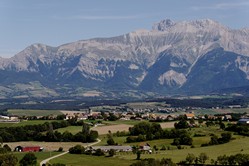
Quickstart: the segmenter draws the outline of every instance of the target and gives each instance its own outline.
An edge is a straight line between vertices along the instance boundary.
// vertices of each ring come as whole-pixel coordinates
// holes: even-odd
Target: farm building
[[[38,152],[43,151],[43,147],[37,146],[28,146],[24,147],[20,146],[17,146],[15,149],[15,151],[22,152]]]
[[[185,118],[190,119],[195,118],[195,114],[193,113],[188,113],[184,115],[187,117]]]
[[[239,119],[238,124],[249,124],[249,119],[245,118],[241,119]]]
[[[128,151],[132,151],[132,147],[130,146],[94,146],[89,148],[92,150],[94,150],[101,149],[101,150],[106,152],[112,149],[119,152],[121,151],[128,152]]]
[[[144,142],[143,142],[139,144],[139,149],[143,151],[150,151],[151,149],[150,145],[148,143]]]

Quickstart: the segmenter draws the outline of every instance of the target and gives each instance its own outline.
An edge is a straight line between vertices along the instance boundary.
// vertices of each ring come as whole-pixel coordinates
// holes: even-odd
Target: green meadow
[[[132,160],[123,159],[115,157],[94,156],[85,155],[69,154],[67,154],[60,157],[54,159],[50,161],[51,164],[56,163],[61,163],[65,164],[69,166],[83,166],[81,165],[90,166],[117,166],[115,165],[122,166],[128,166],[134,162],[136,161]]]
[[[240,137],[225,144],[209,146],[205,147],[199,147],[195,148],[185,147],[186,148],[180,150],[176,149],[161,151],[156,152],[158,153],[148,154],[143,154],[141,155],[141,159],[148,158],[154,158],[158,159],[165,158],[172,158],[173,162],[178,162],[184,160],[186,157],[188,153],[192,153],[196,156],[197,156],[201,153],[206,153],[209,157],[209,163],[211,159],[217,159],[218,156],[223,155],[230,155],[240,153],[249,153],[249,138],[247,137]],[[119,155],[120,158],[128,160],[132,160],[136,158],[136,155],[135,155],[131,153],[127,155]]]
[[[175,162],[179,162],[185,159],[188,153],[193,153],[196,157],[201,153],[206,153],[209,157],[208,163],[210,163],[211,159],[216,159],[220,155],[230,155],[240,153],[249,153],[249,137],[238,137],[228,143],[219,145],[203,147],[197,146],[199,147],[192,148],[189,146],[183,146],[183,149],[178,150],[175,146],[171,146],[170,143],[172,143],[172,139],[163,139],[159,140],[147,141],[152,147],[155,145],[159,148],[159,150],[155,152],[155,151],[151,154],[141,154],[141,159],[150,158],[162,159],[163,158],[171,158]],[[101,157],[85,155],[78,155],[68,154],[52,160],[50,163],[63,163],[69,165],[79,166],[83,164],[89,166],[95,166],[99,165],[112,166],[117,164],[118,162],[120,166],[127,166],[136,161],[136,155],[131,152],[123,152],[121,153],[117,153],[117,155],[113,157],[105,157],[101,156]],[[201,141],[196,138],[194,140],[195,144],[203,143],[210,140],[205,138],[201,138]],[[160,150],[160,149],[163,144],[167,147],[170,147],[170,149],[164,151]],[[97,145],[107,145],[103,142]],[[131,145],[137,145],[140,143],[132,143]],[[124,137],[120,137],[119,139],[124,140]],[[116,138],[114,139],[118,142]]]

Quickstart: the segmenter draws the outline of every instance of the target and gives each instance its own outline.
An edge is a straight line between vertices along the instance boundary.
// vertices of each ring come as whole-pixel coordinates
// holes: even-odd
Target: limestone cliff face
[[[55,87],[71,86],[75,88],[102,89],[108,90],[119,89],[149,91],[163,93],[169,93],[194,92],[196,88],[199,94],[222,88],[218,77],[222,76],[222,86],[227,88],[248,85],[249,75],[249,29],[234,30],[224,26],[215,21],[208,19],[202,20],[174,22],[167,19],[153,25],[152,30],[139,30],[120,36],[109,38],[98,38],[87,40],[83,40],[63,45],[56,47],[52,47],[41,44],[34,44],[28,47],[13,57],[8,59],[0,58],[0,75],[3,78],[0,83],[3,90],[9,89],[13,92],[12,84],[26,84],[30,85],[30,82],[39,82],[45,87],[59,94]]]

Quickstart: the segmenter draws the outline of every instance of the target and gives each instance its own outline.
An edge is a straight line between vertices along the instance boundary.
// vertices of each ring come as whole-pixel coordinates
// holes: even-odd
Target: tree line
[[[228,125],[228,127],[224,130],[228,131],[231,131],[237,133],[237,134],[245,136],[249,136],[249,127],[248,125],[238,124],[232,124]]]
[[[71,121],[62,121],[46,122],[43,124],[34,125],[30,125],[15,127],[8,127],[0,128],[0,141],[3,142],[8,142],[29,141],[36,141],[57,142],[95,142],[98,137],[98,133],[99,132],[90,130],[90,126],[82,121],[78,122],[70,120]],[[53,130],[66,127],[72,125],[82,125],[82,131],[77,133],[73,135],[73,134],[67,131],[66,131],[62,133]]]

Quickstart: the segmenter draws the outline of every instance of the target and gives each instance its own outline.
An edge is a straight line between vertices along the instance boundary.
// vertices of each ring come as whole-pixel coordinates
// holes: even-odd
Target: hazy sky
[[[11,57],[33,43],[41,43],[53,46],[57,46],[62,44],[79,40],[97,37],[110,37],[127,33],[139,29],[151,29],[153,24],[163,19],[169,18],[174,21],[202,19],[207,18],[213,19],[231,28],[240,28],[249,27],[249,0],[0,0],[0,57]]]

